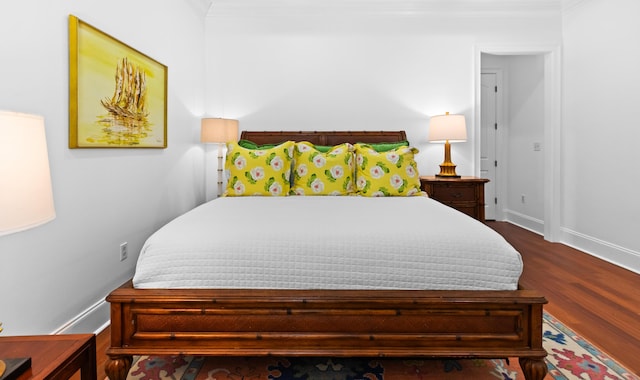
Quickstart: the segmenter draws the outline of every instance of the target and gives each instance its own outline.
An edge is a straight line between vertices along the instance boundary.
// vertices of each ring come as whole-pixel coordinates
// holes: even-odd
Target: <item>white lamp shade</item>
[[[45,223],[55,218],[55,213],[43,117],[12,112],[0,111],[0,236],[28,229]]]
[[[238,137],[238,121],[233,119],[211,118],[203,118],[201,121],[201,142],[206,143],[225,143],[231,141],[237,141]]]
[[[443,115],[433,116],[430,121],[428,136],[429,142],[438,143],[443,143],[447,141],[452,142],[462,142],[466,141],[467,137],[465,119],[464,115],[452,115],[448,114]]]

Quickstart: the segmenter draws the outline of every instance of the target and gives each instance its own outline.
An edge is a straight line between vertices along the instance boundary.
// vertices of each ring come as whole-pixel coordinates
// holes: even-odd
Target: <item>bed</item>
[[[481,223],[422,195],[401,199],[362,197],[226,197],[204,204],[169,223],[148,239],[141,254],[134,278],[109,294],[107,300],[111,307],[111,339],[105,371],[111,380],[125,380],[134,355],[161,355],[176,354],[222,356],[352,356],[357,357],[488,358],[517,357],[527,380],[543,379],[547,372],[542,341],[542,318],[545,299],[539,292],[518,287],[518,254],[507,252],[508,259],[502,259],[495,251],[503,249],[499,236]],[[291,223],[283,238],[252,246],[252,239],[273,237],[274,231],[267,228],[246,237],[228,230],[224,243],[213,233],[221,228],[220,219],[231,225],[254,219],[265,225],[264,215],[288,215],[293,210],[303,210],[308,201],[313,205],[314,218],[325,214],[323,231],[334,225],[329,234],[335,236],[346,230],[346,237],[363,243],[356,247],[329,241],[328,237],[305,232],[300,223]],[[287,141],[306,141],[319,146],[334,146],[344,143],[389,143],[407,141],[403,131],[271,132],[244,131],[240,138],[258,144],[277,144]],[[367,237],[356,233],[351,220],[354,214],[369,223],[384,211],[372,203],[402,210],[408,224],[429,226],[424,234],[374,231],[388,240],[366,244]],[[423,263],[415,247],[424,247],[440,261]],[[408,256],[394,256],[390,254],[400,240],[408,245]],[[231,257],[210,261],[206,251],[234,252]],[[218,267],[229,277],[224,283],[206,277]],[[276,265],[254,265],[262,256],[277,258]],[[225,220],[221,215],[240,214],[229,210],[244,210],[243,220]],[[313,265],[302,259],[287,259],[287,249],[294,249],[293,257],[312,258]],[[453,240],[467,245],[466,251],[450,247]],[[245,257],[235,250],[241,246],[252,247]],[[469,268],[465,271],[451,274],[451,268]],[[422,225],[430,218],[437,219],[436,223]],[[179,251],[179,259],[170,250]],[[223,269],[228,261],[232,267]]]

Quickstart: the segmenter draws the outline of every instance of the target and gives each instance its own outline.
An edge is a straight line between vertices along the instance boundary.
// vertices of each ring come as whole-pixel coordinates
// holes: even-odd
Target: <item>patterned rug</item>
[[[415,379],[499,379],[503,380],[524,379],[516,358],[488,360],[453,360],[354,358],[278,358],[274,357],[254,358],[238,358],[187,356],[144,356],[137,357],[128,376],[128,380],[301,380],[375,380],[390,379],[394,380]],[[640,377],[636,376],[545,312],[543,328],[543,345],[549,354],[546,359],[549,370],[548,379],[613,380],[640,380]]]

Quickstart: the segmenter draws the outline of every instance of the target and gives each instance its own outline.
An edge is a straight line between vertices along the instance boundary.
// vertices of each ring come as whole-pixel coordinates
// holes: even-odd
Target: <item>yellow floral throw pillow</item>
[[[227,149],[225,168],[229,174],[227,186],[224,196],[251,196],[255,195],[272,196],[286,196],[290,188],[291,165],[295,143],[291,140],[274,147],[266,149],[250,149],[242,147],[235,142],[227,143]]]
[[[289,194],[296,195],[349,195],[355,193],[354,178],[354,147],[347,143],[332,147],[326,152],[319,151],[311,142],[300,142],[296,144],[294,156],[293,185]]]
[[[418,152],[415,147],[403,146],[383,152],[378,152],[368,144],[356,144],[356,185],[358,194],[365,196],[405,196],[422,195],[417,167],[414,157]]]

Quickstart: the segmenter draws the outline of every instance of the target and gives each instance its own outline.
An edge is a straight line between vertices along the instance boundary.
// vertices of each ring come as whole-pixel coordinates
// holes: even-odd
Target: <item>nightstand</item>
[[[431,176],[420,176],[422,190],[426,192],[430,197],[440,202],[456,209],[483,222],[485,221],[484,184],[490,181],[488,179],[466,176],[458,178],[450,178]]]
[[[0,337],[0,358],[31,357],[31,367],[17,377],[18,380],[35,379],[68,379],[78,372],[80,373],[82,380],[93,380],[97,379],[96,348],[96,339],[94,334],[79,334],[75,335],[12,336]]]

